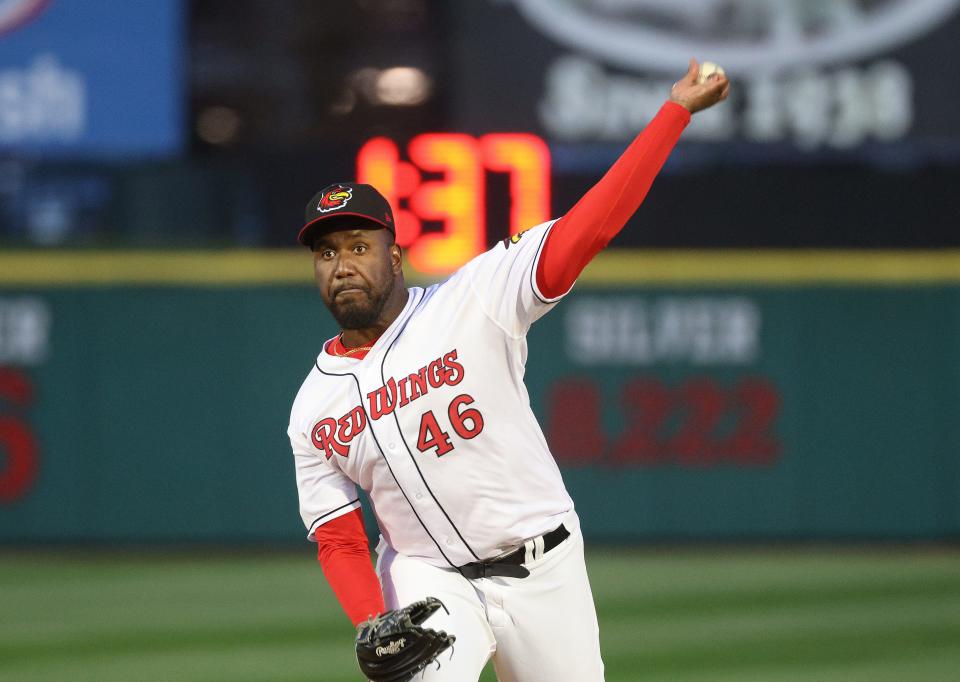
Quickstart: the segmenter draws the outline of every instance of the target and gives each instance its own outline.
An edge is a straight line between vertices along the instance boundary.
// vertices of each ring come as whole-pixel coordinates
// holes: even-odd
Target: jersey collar
[[[375,356],[379,356],[393,341],[402,329],[405,323],[422,298],[424,291],[421,287],[409,287],[406,304],[397,317],[377,340],[363,358],[357,358],[350,356],[337,356],[329,354],[326,350],[328,346],[336,337],[325,342],[316,361],[318,368],[327,371],[342,371],[356,366],[365,359]]]

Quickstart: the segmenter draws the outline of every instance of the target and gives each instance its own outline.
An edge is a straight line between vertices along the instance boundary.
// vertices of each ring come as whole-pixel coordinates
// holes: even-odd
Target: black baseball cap
[[[382,227],[395,234],[394,218],[389,203],[372,185],[352,182],[331,184],[316,193],[307,205],[305,211],[305,223],[298,235],[299,243],[312,248],[313,238],[317,230],[321,225],[326,228],[348,220],[373,223],[368,227]]]

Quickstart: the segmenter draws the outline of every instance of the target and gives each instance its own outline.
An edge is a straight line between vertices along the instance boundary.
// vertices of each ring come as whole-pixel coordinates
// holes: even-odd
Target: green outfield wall
[[[606,255],[589,269],[571,295],[531,330],[527,378],[531,399],[593,540],[831,538],[948,538],[960,534],[960,253],[713,253],[641,252]],[[303,536],[285,430],[289,406],[323,339],[336,331],[309,281],[310,262],[300,253],[62,253],[44,256],[28,252],[0,254],[0,543],[99,541],[295,542]]]

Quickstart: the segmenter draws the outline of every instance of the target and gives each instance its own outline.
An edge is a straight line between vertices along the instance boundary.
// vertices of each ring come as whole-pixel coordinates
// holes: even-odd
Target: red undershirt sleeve
[[[538,262],[536,277],[540,294],[549,299],[556,298],[566,293],[592,258],[599,253],[622,228],[643,202],[653,182],[690,120],[691,115],[687,109],[678,104],[668,101],[661,108],[657,115],[635,139],[599,182],[580,199],[575,206],[552,226]]]
[[[357,509],[325,524],[316,530],[314,535],[318,545],[318,559],[324,573],[341,606],[355,626],[370,617],[386,611],[381,588],[373,567],[362,520],[361,510]]]

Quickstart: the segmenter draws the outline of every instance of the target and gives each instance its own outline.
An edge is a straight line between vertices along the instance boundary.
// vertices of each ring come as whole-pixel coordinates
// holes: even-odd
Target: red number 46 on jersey
[[[466,407],[473,404],[474,400],[469,394],[460,394],[451,401],[447,411],[449,422],[455,433],[461,438],[467,440],[474,438],[481,433],[484,427],[484,419],[477,409]],[[433,411],[426,411],[421,417],[417,446],[422,453],[435,448],[435,454],[439,457],[444,455],[455,449],[448,433],[441,428]]]

